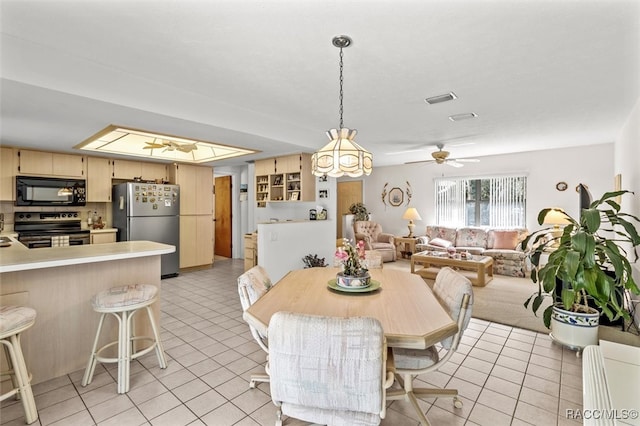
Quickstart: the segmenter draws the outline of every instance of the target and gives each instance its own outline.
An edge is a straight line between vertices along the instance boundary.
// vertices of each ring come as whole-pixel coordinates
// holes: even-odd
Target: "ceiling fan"
[[[188,144],[179,144],[175,142],[166,140],[162,140],[161,142],[156,142],[155,138],[153,142],[145,142],[146,146],[143,147],[143,149],[157,149],[164,148],[163,152],[168,151],[172,151],[176,150],[182,152],[188,153],[194,150],[198,150],[196,143]]]
[[[433,160],[424,160],[407,162],[404,164],[425,163],[446,164],[457,168],[465,166],[463,163],[479,162],[479,159],[471,158],[449,158],[450,153],[443,150],[444,144],[439,143],[435,146],[437,146],[438,150],[431,153]]]

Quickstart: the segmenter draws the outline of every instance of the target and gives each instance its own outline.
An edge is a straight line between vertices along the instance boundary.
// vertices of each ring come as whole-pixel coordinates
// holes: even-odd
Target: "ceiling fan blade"
[[[450,159],[450,161],[462,162],[471,163],[475,163],[480,162],[480,160],[475,158],[458,158],[456,159]]]
[[[445,163],[450,166],[457,168],[463,167],[465,165],[461,163],[460,163],[455,160],[447,160]]]
[[[435,163],[435,160],[419,160],[415,161],[406,162],[403,164],[408,164],[425,163]]]

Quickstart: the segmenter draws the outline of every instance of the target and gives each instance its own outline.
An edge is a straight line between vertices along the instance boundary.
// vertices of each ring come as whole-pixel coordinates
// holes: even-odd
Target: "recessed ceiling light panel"
[[[471,112],[472,113],[455,114],[448,117],[451,121],[460,121],[475,118],[479,116],[475,113]]]
[[[156,133],[142,130],[125,128],[119,126],[111,125],[74,147],[76,149],[115,154],[190,163],[201,163],[231,158],[255,153],[259,151],[240,148],[209,142]]]
[[[450,101],[456,99],[457,99],[457,97],[454,92],[449,92],[449,93],[432,97],[427,98],[426,97],[425,102],[429,104],[435,104]]]

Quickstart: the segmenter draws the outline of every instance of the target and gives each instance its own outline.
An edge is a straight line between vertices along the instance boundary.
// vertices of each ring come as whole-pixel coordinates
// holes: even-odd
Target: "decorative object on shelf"
[[[291,201],[297,201],[299,196],[299,192],[292,192],[290,198]]]
[[[281,176],[277,175],[279,176],[275,176],[274,179],[273,185],[275,186],[280,185],[282,184],[282,180]]]
[[[325,263],[325,258],[319,258],[317,254],[307,254],[302,260],[305,266],[303,267],[307,268],[320,267],[325,267],[329,265]]]
[[[403,203],[404,197],[404,195],[403,190],[397,187],[393,187],[389,192],[389,204],[394,207],[399,206]]]
[[[355,248],[347,239],[343,239],[343,245],[337,249],[335,255],[342,265],[343,271],[337,274],[336,281],[339,286],[348,288],[357,287],[365,287],[370,285],[370,276],[368,270],[361,261],[365,259],[365,244],[363,240],[358,241]]]
[[[321,209],[319,209],[317,215],[317,220],[326,220],[327,218],[327,210],[323,208]]]
[[[409,220],[408,226],[409,232],[408,237],[413,237],[413,232],[415,227],[414,220],[422,220],[416,208],[412,207],[409,207],[404,213],[402,217],[402,219],[407,220]]]
[[[640,222],[637,217],[620,211],[620,205],[613,200],[631,191],[622,190],[606,193],[581,211],[580,220],[575,219],[563,212],[564,217],[568,223],[564,228],[558,242],[547,238],[550,228],[544,228],[529,235],[520,245],[523,250],[533,247],[529,254],[533,268],[530,278],[540,287],[524,304],[536,313],[546,297],[551,297],[554,303],[546,308],[543,315],[544,324],[551,329],[551,337],[556,341],[571,348],[580,349],[598,342],[597,327],[576,327],[571,325],[589,321],[576,319],[565,321],[568,315],[598,312],[589,305],[589,301],[600,310],[597,316],[604,315],[611,321],[621,317],[629,321],[630,316],[622,303],[627,292],[640,294],[640,290],[633,277],[632,263],[638,260],[637,248],[640,244],[640,236],[632,221]],[[538,222],[541,226],[551,209],[545,208],[538,213]],[[543,254],[548,254],[548,258],[544,264]]]
[[[317,176],[327,175],[333,177],[340,177],[344,175],[352,177],[358,177],[363,175],[370,175],[372,170],[372,154],[360,146],[353,140],[358,132],[354,129],[350,129],[343,126],[343,49],[351,45],[353,39],[344,35],[333,37],[332,44],[340,49],[339,70],[340,74],[339,85],[340,89],[339,94],[339,111],[340,119],[339,128],[330,129],[327,133],[330,142],[312,155],[312,173]]]
[[[357,202],[358,203],[353,203],[349,208],[349,212],[354,215],[354,221],[365,221],[369,220],[369,213],[366,207],[363,203]]]
[[[556,189],[559,191],[565,191],[568,187],[567,183],[563,181],[556,183]]]

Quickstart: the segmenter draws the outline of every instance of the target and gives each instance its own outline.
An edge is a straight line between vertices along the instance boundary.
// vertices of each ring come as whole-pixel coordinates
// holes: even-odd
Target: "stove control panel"
[[[45,222],[50,221],[57,222],[72,221],[76,221],[80,220],[80,212],[15,212],[14,217],[14,222]]]

